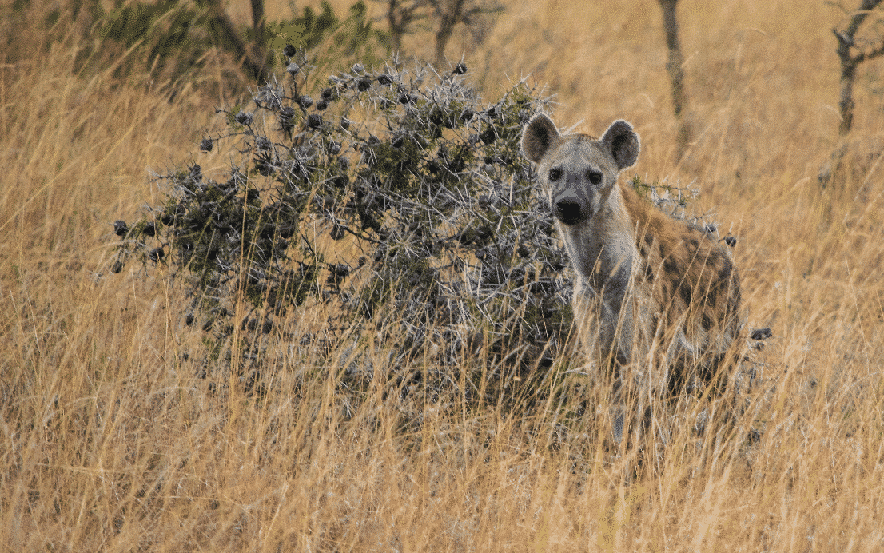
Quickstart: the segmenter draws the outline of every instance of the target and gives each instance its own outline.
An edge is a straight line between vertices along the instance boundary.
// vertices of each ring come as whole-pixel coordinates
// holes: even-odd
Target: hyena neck
[[[564,240],[568,253],[578,277],[597,292],[604,290],[621,294],[625,292],[635,268],[638,257],[633,228],[619,186],[615,184],[600,210],[587,220],[575,225],[569,226],[559,223],[559,228]]]

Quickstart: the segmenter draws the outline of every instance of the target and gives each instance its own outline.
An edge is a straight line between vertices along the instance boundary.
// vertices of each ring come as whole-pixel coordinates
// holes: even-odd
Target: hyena
[[[616,120],[598,140],[584,134],[560,134],[550,118],[542,114],[534,117],[524,130],[521,145],[524,155],[536,164],[539,179],[548,191],[550,204],[559,231],[576,274],[573,304],[576,326],[585,344],[595,349],[596,360],[633,370],[620,372],[639,378],[660,392],[708,378],[727,355],[742,328],[739,320],[740,292],[737,273],[727,248],[696,227],[670,217],[639,196],[631,186],[618,184],[618,173],[634,164],[640,152],[639,137],[628,122]],[[597,328],[586,328],[595,322]]]

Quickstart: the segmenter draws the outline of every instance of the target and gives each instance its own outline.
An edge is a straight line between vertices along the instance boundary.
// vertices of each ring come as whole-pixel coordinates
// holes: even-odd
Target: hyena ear
[[[558,138],[559,134],[555,125],[549,117],[544,114],[539,114],[532,119],[524,129],[521,144],[521,148],[524,155],[530,160],[537,163],[542,159],[549,149],[554,140]]]
[[[639,137],[628,122],[621,120],[617,120],[606,131],[602,139],[602,143],[608,147],[619,170],[621,170],[631,166],[636,162],[640,149]]]

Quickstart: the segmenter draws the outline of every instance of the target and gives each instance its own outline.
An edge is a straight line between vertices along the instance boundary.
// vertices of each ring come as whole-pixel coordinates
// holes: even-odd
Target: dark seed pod
[[[458,62],[460,63],[457,63],[452,71],[453,74],[460,75],[465,74],[467,71],[467,66],[462,62]]]
[[[318,114],[314,113],[307,116],[307,126],[311,129],[315,129],[321,127],[323,122],[322,116]]]
[[[361,91],[366,91],[370,88],[372,83],[371,79],[367,78],[363,78],[358,81],[357,86],[357,90],[363,92]]]
[[[485,144],[489,145],[493,143],[497,138],[497,134],[491,126],[489,126],[478,136]]]
[[[203,138],[200,143],[200,150],[206,152],[212,151],[213,147],[213,140],[210,138]]]
[[[341,117],[340,124],[341,128],[345,129],[345,130],[349,128],[351,124],[351,121],[345,117]]]
[[[118,220],[113,223],[114,230],[116,235],[120,237],[124,237],[129,231],[129,228],[125,222],[121,220]]]
[[[235,117],[236,122],[244,126],[248,126],[252,124],[253,120],[252,114],[245,112],[238,112]]]
[[[268,177],[274,173],[276,169],[272,164],[262,161],[258,161],[255,165],[258,169],[258,173],[264,177]]]
[[[149,260],[156,262],[164,258],[165,254],[164,250],[161,246],[160,248],[156,248],[152,250],[148,253]]]
[[[388,74],[384,73],[381,73],[377,78],[378,83],[382,85],[389,85],[393,83],[392,79]]]
[[[438,126],[443,124],[444,118],[442,110],[438,106],[434,106],[430,113],[429,118],[430,122]]]
[[[728,236],[724,238],[724,242],[730,247],[735,247],[737,241],[736,237],[732,236]]]
[[[154,237],[156,233],[156,228],[154,222],[149,222],[144,225],[143,232],[144,235],[150,237]]]
[[[768,327],[764,327],[766,328],[753,329],[750,335],[751,339],[756,341],[761,340],[769,339],[772,335],[772,330]]]
[[[111,272],[117,274],[121,272],[122,270],[123,265],[121,261],[117,260],[112,264],[111,268]]]
[[[336,241],[341,239],[345,236],[346,232],[343,226],[336,224],[332,227],[330,234],[331,238]]]
[[[293,45],[289,44],[286,44],[283,51],[284,55],[289,58],[293,57],[296,53],[296,49]]]
[[[322,100],[328,101],[332,101],[334,98],[334,94],[335,96],[334,90],[331,88],[326,88],[321,92],[321,96]]]
[[[327,109],[329,105],[328,101],[324,100],[321,100],[316,103],[316,109],[322,111],[323,111]]]
[[[294,118],[295,112],[293,108],[289,106],[284,106],[286,107],[281,108],[279,116],[280,116],[280,124],[283,130],[290,133],[294,126]]]
[[[301,95],[297,101],[301,108],[306,109],[313,105],[313,99],[308,95]]]

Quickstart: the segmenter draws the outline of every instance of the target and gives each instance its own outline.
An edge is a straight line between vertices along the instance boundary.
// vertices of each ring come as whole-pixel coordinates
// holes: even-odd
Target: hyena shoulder
[[[672,218],[658,209],[627,185],[621,185],[621,192],[630,221],[635,231],[635,244],[640,257],[636,286],[645,287],[649,290],[655,307],[657,323],[673,324],[681,320],[686,333],[692,334],[693,325],[707,332],[714,329],[732,336],[740,301],[737,271],[728,248],[697,226]]]

